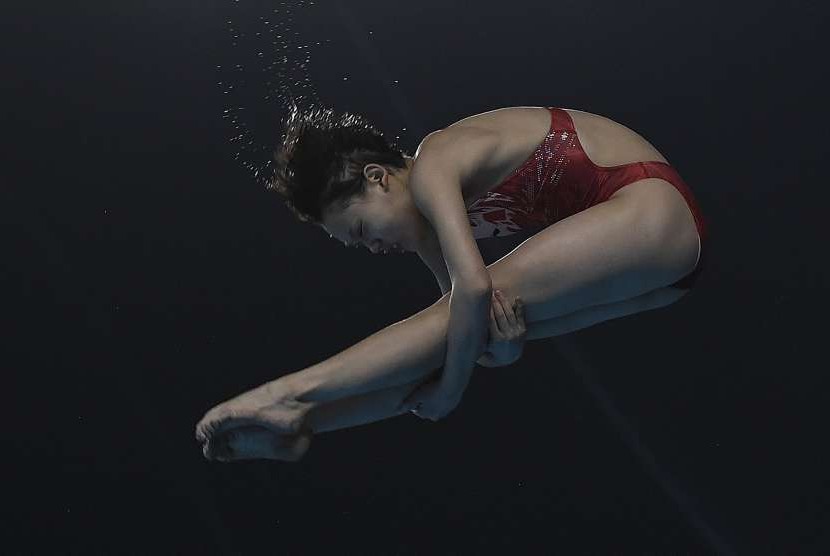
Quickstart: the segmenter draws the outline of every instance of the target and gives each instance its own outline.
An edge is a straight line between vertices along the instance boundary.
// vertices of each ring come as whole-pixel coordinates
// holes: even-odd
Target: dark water
[[[472,4],[360,2],[219,2],[7,7],[2,21],[4,163],[0,172],[3,235],[5,464],[3,554],[830,554],[830,482],[827,471],[828,376],[825,353],[827,135],[825,8],[810,4],[490,2]],[[205,461],[193,438],[193,426],[211,406],[269,380],[314,364],[433,303],[439,294],[434,278],[414,253],[386,258],[343,248],[315,227],[300,224],[253,176],[281,113],[262,77],[273,76],[281,52],[292,91],[368,117],[411,153],[425,133],[476,113],[515,105],[560,106],[603,114],[638,131],[658,147],[691,186],[711,224],[710,260],[694,291],[675,305],[527,345],[524,359],[507,368],[478,368],[458,410],[437,424],[408,416],[318,436],[300,464],[264,461],[224,464]],[[255,31],[284,25],[290,7],[294,34],[272,47]],[[485,263],[494,262],[513,245],[481,242]],[[234,47],[228,20],[243,34]]]

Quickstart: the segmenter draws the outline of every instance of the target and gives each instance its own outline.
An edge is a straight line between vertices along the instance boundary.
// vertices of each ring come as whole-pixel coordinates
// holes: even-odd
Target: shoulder
[[[471,126],[454,126],[432,132],[423,139],[416,152],[412,178],[415,185],[420,181],[429,181],[429,178],[439,176],[443,178],[456,180],[461,185],[475,178],[476,174],[492,159],[499,146],[500,136],[495,131],[481,127]]]

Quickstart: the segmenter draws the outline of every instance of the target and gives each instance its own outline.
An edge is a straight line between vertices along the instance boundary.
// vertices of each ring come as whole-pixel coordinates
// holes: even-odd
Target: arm
[[[433,274],[439,286],[443,297],[452,287],[450,278],[439,243],[438,238],[433,229],[429,231],[422,244],[418,246],[417,252],[422,261],[430,270]],[[501,363],[493,358],[488,349],[482,356],[477,359],[476,363],[482,366],[491,368],[501,366]]]
[[[467,387],[477,360],[484,354],[487,344],[489,328],[489,314],[491,302],[491,288],[460,287],[455,284],[450,295],[450,313],[447,336],[447,344],[445,362],[441,377],[441,385],[449,391],[463,392]]]
[[[431,270],[441,290],[442,296],[451,290],[451,281],[444,259],[437,236],[431,227],[426,234],[422,242],[417,249],[417,253],[426,266]]]
[[[472,234],[461,189],[463,169],[469,167],[469,160],[457,157],[458,153],[443,139],[433,137],[423,147],[419,160],[411,171],[409,184],[415,204],[432,226],[449,273],[451,286],[446,358],[441,380],[442,387],[463,392],[467,385],[476,361],[484,352],[487,344],[492,285],[490,277]],[[465,152],[483,152],[480,147]]]

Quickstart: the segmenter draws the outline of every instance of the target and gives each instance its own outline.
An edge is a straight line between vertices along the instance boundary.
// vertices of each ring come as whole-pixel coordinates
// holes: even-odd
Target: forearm
[[[446,355],[441,380],[442,384],[448,388],[462,391],[466,388],[477,361],[485,352],[487,346],[491,290],[482,288],[455,288],[450,296],[449,317]]]

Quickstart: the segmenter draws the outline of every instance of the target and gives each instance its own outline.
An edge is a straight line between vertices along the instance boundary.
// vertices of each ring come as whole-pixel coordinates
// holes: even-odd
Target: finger
[[[490,334],[494,339],[498,339],[502,336],[502,332],[499,328],[497,319],[495,313],[494,307],[499,303],[495,297],[495,294],[493,294],[493,301],[490,307]]]
[[[525,312],[524,311],[524,303],[521,299],[517,297],[516,302],[516,315],[518,322],[524,325]]]
[[[517,319],[515,313],[515,298],[512,305],[506,297],[502,296],[502,303],[505,309],[505,315],[508,322],[511,330],[514,330],[517,326]]]
[[[496,293],[498,303],[496,305],[495,312],[498,323],[500,329],[505,333],[509,332],[510,328],[510,323],[507,317],[506,311],[504,305],[504,300],[502,296],[498,293]]]
[[[503,334],[508,337],[512,334],[516,327],[515,322],[512,318],[513,311],[508,304],[504,294],[499,294],[499,307],[501,310],[496,314],[500,317],[499,321],[499,325]]]

